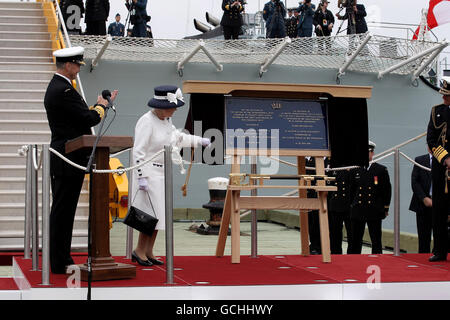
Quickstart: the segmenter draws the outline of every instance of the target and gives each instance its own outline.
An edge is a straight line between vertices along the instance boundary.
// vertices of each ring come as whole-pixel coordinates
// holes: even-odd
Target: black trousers
[[[85,173],[80,170],[80,174],[69,176],[51,176],[52,198],[53,200],[50,215],[50,264],[52,273],[65,273],[65,266],[73,264],[73,261],[70,255],[71,248],[73,227],[75,214],[84,178]]]
[[[433,158],[432,169],[432,188],[433,192],[432,199],[433,203],[432,212],[432,228],[434,243],[434,247],[433,254],[443,257],[446,257],[448,252],[448,230],[447,223],[449,211],[450,184],[448,194],[445,193],[445,183],[447,182],[445,176],[445,168]]]
[[[362,250],[362,243],[365,230],[366,222],[367,224],[368,228],[372,246],[372,254],[382,254],[382,219],[374,220],[361,220],[351,219],[352,241],[351,254],[361,254]]]
[[[432,230],[432,208],[426,208],[417,212],[416,213],[416,219],[418,238],[418,253],[430,253]]]
[[[343,252],[342,248],[343,234],[343,226],[345,225],[346,230],[347,234],[348,242],[347,254],[351,253],[352,249],[352,236],[351,223],[349,217],[349,212],[339,212],[329,211],[328,217],[329,219],[330,244],[331,254],[342,254]]]
[[[106,35],[106,22],[104,21],[90,21],[86,22],[86,35]]]
[[[226,40],[234,39],[238,39],[241,28],[240,26],[223,26],[223,32],[225,41]]]
[[[308,225],[309,231],[310,247],[310,251],[315,251],[320,254],[321,252],[320,228],[319,215],[319,211],[317,210],[313,210],[308,212]]]

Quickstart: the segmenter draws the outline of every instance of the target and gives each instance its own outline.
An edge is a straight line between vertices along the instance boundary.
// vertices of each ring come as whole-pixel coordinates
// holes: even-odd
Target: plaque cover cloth
[[[368,122],[367,103],[366,99],[360,98],[336,98],[328,96],[328,124],[329,144],[332,155],[330,165],[333,168],[345,166],[368,166],[367,140],[369,140],[368,133]],[[225,138],[225,96],[220,94],[205,94],[193,93],[190,97],[190,107],[185,125],[185,129],[192,133],[194,132],[194,121],[201,121],[202,125],[202,134],[209,129],[218,129]],[[221,159],[223,161],[213,164],[223,164],[225,160]],[[214,149],[211,156],[215,156]],[[224,148],[221,153],[224,155]]]

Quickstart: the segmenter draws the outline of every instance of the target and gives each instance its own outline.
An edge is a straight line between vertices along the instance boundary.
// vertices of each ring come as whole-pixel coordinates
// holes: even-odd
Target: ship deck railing
[[[253,64],[257,66],[262,77],[261,67],[265,65],[267,71],[268,67],[267,62],[271,64],[295,67],[307,67],[321,69],[337,69],[337,76],[341,76],[347,71],[370,73],[376,74],[380,78],[389,73],[401,75],[411,75],[413,80],[423,74],[427,74],[431,68],[436,68],[439,54],[449,45],[447,41],[421,41],[373,35],[368,32],[364,34],[332,36],[328,37],[265,39],[216,40],[204,39],[157,39],[147,38],[71,35],[70,40],[73,46],[79,45],[85,47],[85,58],[94,60],[98,63],[100,51],[102,60],[143,62],[190,63],[213,63],[221,66],[229,64]],[[222,71],[221,67],[217,68],[218,72]],[[103,48],[108,41],[107,49]]]

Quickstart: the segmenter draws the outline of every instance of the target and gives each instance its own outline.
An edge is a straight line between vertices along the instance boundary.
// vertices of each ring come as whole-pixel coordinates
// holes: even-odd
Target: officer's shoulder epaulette
[[[443,109],[447,106],[444,104],[438,104],[432,107],[432,111],[440,111],[438,110]]]
[[[441,111],[443,108],[447,107],[447,106],[443,104],[440,104],[433,106],[431,112],[431,116],[433,123],[433,124],[436,129],[441,128],[444,123],[440,125],[438,125],[436,121],[439,116],[436,116],[436,113]]]

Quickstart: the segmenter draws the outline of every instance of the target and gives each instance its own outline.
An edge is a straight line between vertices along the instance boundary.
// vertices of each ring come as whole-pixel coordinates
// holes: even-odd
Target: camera
[[[356,5],[357,0],[338,0],[338,7],[341,8],[348,8],[352,7]]]

